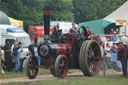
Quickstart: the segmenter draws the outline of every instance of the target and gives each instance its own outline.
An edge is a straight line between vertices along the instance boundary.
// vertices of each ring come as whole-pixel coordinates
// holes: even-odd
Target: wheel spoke
[[[67,58],[65,56],[61,55],[57,57],[55,65],[55,69],[57,76],[63,78],[67,75],[68,69],[68,65]]]
[[[28,78],[32,79],[36,77],[38,72],[38,68],[36,68],[34,67],[38,65],[38,64],[35,57],[29,57],[27,61],[27,65],[26,66],[28,67],[24,67],[27,69],[25,69],[26,71],[26,75],[27,73]]]
[[[87,56],[91,56],[92,52],[93,54],[93,49],[91,47],[89,50],[89,55]]]
[[[91,72],[94,76],[95,75],[99,72],[99,64],[97,62],[93,62],[93,66],[91,70]]]
[[[97,50],[97,46],[96,46],[93,51],[95,52]]]
[[[98,46],[94,44],[95,45],[93,45],[89,48],[88,59],[88,65],[89,71],[92,75],[96,75],[99,71],[99,64],[98,66],[99,63],[97,62],[100,62],[100,58],[98,48],[97,50]],[[93,47],[92,48],[92,46],[93,46]]]

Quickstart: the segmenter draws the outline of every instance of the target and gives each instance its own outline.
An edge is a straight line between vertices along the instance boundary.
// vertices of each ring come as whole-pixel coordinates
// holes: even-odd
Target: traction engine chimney
[[[44,20],[44,35],[49,35],[50,33],[50,20],[51,10],[49,6],[47,5],[43,8]]]

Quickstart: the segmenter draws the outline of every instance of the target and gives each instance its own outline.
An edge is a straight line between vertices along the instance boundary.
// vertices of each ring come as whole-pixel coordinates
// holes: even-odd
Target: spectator
[[[123,45],[123,41],[122,43],[121,41],[117,44],[119,48],[118,51],[118,57],[121,62],[122,65],[123,75],[125,78],[127,75],[127,63],[126,50],[125,46]]]
[[[29,45],[28,50],[29,50],[29,54],[32,56],[35,56],[34,51],[34,42],[33,40],[31,45]]]
[[[2,67],[3,67],[2,58],[3,55],[1,51],[1,47],[0,49],[0,72],[4,74],[5,73]]]
[[[40,45],[40,41],[38,40],[37,39],[37,44],[34,48],[35,57],[37,58],[38,63],[39,67],[41,63],[41,59],[39,55],[38,54],[38,46]]]
[[[15,63],[16,67],[15,65],[16,69],[16,72],[19,72],[20,70],[20,61],[18,49],[18,43],[16,42],[15,41],[13,49],[13,53],[15,58]]]
[[[101,58],[103,58],[105,54],[103,53],[105,52],[104,47],[102,41],[100,44],[101,56]]]
[[[115,43],[113,43],[113,45],[111,49],[112,54],[111,52],[111,58],[112,66],[115,71],[120,71],[120,70],[117,65],[117,49],[119,48],[117,48]]]
[[[106,54],[106,63],[108,68],[112,68],[110,67],[111,55],[111,48],[107,42],[105,50]]]
[[[12,44],[11,48],[12,54],[13,52],[14,44]],[[18,43],[18,40],[15,40],[15,43]]]
[[[86,28],[88,35],[88,39],[91,40],[93,35],[94,34],[90,31],[88,26],[84,27]]]
[[[122,38],[121,36],[121,40],[125,47],[126,49],[128,44],[128,39],[126,33]]]
[[[23,71],[23,66],[24,58],[24,54],[22,46],[22,44],[23,43],[19,42],[18,47],[19,56],[20,60],[20,67],[19,69],[22,73]]]
[[[128,38],[126,34],[122,37],[121,38],[121,42],[122,40],[124,47],[125,45],[126,51],[126,56],[128,60]]]
[[[76,27],[75,23],[72,23],[72,28],[70,29],[70,33],[76,34],[75,33],[77,28]]]
[[[114,34],[114,28],[112,28],[110,34]]]
[[[102,42],[100,44],[101,56],[101,62],[103,65],[103,62],[105,54],[105,50]]]
[[[114,32],[111,38],[112,42],[115,43],[118,39],[118,35],[117,37],[116,32]]]
[[[8,72],[12,71],[12,62],[11,51],[10,44],[8,40],[6,40],[5,43],[6,43],[4,47],[4,51],[5,61],[5,65]]]
[[[37,52],[37,46],[39,46],[40,43],[38,39],[37,41],[37,44],[36,46],[34,41],[32,41],[32,44],[28,46],[30,47],[28,47],[30,55],[36,57],[38,62],[39,67],[40,66],[41,61],[40,57]]]

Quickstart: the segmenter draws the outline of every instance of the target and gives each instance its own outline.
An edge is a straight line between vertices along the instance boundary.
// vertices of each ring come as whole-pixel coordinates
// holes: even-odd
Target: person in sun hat
[[[118,47],[119,47],[117,53],[118,57],[121,62],[122,65],[123,75],[125,78],[127,75],[127,63],[126,50],[125,46],[124,46],[122,41],[118,41],[120,42],[116,42]]]

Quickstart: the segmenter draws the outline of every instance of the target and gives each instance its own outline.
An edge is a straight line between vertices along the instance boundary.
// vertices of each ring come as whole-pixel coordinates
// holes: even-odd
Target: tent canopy
[[[92,21],[80,23],[77,25],[81,26],[81,25],[85,26],[89,26],[89,28],[93,33],[98,34],[102,34],[102,29],[104,28],[106,33],[109,33],[111,28],[116,28],[120,27],[115,25],[117,19],[126,19],[128,22],[128,10],[127,12],[128,6],[128,1],[126,1],[123,5],[113,12],[104,18],[102,19]],[[126,30],[127,32],[128,34],[128,30]],[[128,26],[127,27],[128,29]]]
[[[0,11],[0,24],[5,24],[10,25],[10,21],[9,21],[8,17],[4,12]]]
[[[17,20],[13,18],[9,17],[8,17],[12,25],[18,26],[21,27],[23,26],[23,21]]]
[[[116,10],[104,18],[104,19],[111,20],[121,19],[125,19],[128,20],[128,10],[127,12],[128,8],[128,1],[125,2],[125,3]]]
[[[87,22],[80,23],[77,25],[82,26],[88,26],[91,31],[92,32],[96,34],[102,34],[102,30],[104,29],[109,25],[114,23],[116,21],[102,19],[98,19],[100,20],[96,20]]]
[[[104,18],[105,19],[109,20],[107,19],[112,20],[117,20],[118,19],[127,20],[127,25],[120,28],[120,33],[123,34],[125,33],[128,34],[128,10],[127,12],[128,6],[128,1],[125,2],[125,3],[116,10]]]

